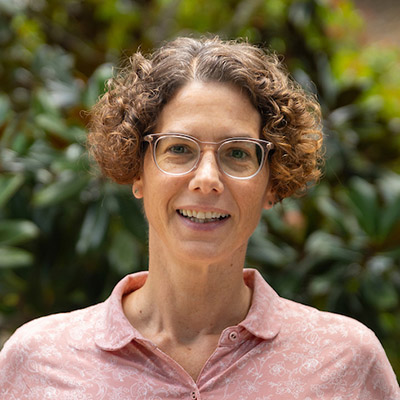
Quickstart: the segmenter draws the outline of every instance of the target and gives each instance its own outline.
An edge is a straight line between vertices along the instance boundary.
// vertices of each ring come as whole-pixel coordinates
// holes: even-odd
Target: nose
[[[215,152],[211,149],[204,152],[194,172],[189,184],[189,190],[197,190],[202,192],[206,194],[213,192],[220,193],[224,190],[224,186],[221,180],[221,172],[218,165]]]

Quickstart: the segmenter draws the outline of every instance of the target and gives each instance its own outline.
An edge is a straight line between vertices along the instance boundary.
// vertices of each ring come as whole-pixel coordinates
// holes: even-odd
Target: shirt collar
[[[265,340],[270,340],[277,336],[281,328],[281,316],[280,297],[268,284],[257,270],[253,269],[244,269],[244,279],[246,284],[253,290],[252,303],[246,318],[238,325],[244,328],[255,336]]]
[[[122,348],[133,340],[148,341],[135,329],[134,329],[124,314],[122,306],[122,299],[124,295],[140,288],[146,282],[148,271],[128,275],[117,284],[109,298],[102,304],[103,312],[100,316],[96,325],[95,342],[97,346],[106,351],[114,351]],[[255,336],[265,340],[272,340],[279,332],[281,327],[279,306],[280,298],[277,294],[264,280],[258,271],[251,269],[244,269],[244,279],[246,283],[253,291],[252,304],[246,317],[239,325]]]
[[[145,340],[139,332],[133,328],[129,321],[125,316],[122,305],[122,299],[124,295],[136,290],[143,286],[147,278],[148,272],[144,271],[129,275],[122,279],[115,287],[111,295],[103,304],[103,313],[100,317],[96,326],[95,341],[97,346],[104,350],[113,351],[120,349],[128,344],[134,339],[140,339]]]

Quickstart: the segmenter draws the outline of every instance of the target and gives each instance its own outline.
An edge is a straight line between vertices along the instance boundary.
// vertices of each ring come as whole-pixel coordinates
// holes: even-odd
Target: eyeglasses
[[[219,142],[209,142],[201,141],[189,135],[170,133],[172,134],[149,134],[143,139],[151,144],[153,157],[155,163],[160,170],[166,174],[176,176],[188,174],[198,166],[202,151],[202,147],[207,146],[211,146],[216,147],[217,155],[217,161],[220,169],[228,176],[237,179],[249,179],[255,176],[262,168],[269,152],[273,147],[273,143],[259,139],[239,137],[226,139]]]

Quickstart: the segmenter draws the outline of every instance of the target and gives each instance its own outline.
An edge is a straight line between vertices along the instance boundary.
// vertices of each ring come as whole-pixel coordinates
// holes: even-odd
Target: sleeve
[[[400,388],[393,370],[381,344],[372,331],[371,332],[372,337],[367,349],[364,347],[366,363],[369,363],[369,367],[365,376],[362,391],[360,398],[389,400],[400,400]]]
[[[400,400],[400,389],[394,372],[380,342],[373,331],[355,319],[336,314],[318,312],[313,322],[311,333],[318,339],[313,342],[322,344],[318,353],[321,364],[320,371],[310,378],[312,391],[316,398],[326,399],[389,400]]]
[[[396,400],[400,400],[400,388],[396,378],[396,376],[382,346],[377,338],[375,336],[375,345],[370,354],[372,357],[370,367],[365,378],[365,383],[364,389],[365,395],[372,393],[372,399]]]

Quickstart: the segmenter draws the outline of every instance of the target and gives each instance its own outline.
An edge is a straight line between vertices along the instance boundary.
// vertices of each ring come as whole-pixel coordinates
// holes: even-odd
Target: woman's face
[[[239,180],[228,176],[219,170],[213,146],[204,146],[199,163],[197,168],[186,175],[176,176],[167,175],[158,169],[154,162],[150,150],[145,154],[143,171],[139,179],[133,183],[133,192],[137,198],[143,198],[145,211],[149,225],[150,252],[156,246],[162,246],[166,253],[179,259],[190,261],[218,262],[246,251],[248,240],[258,223],[262,209],[269,207],[270,194],[268,188],[268,180],[269,174],[267,165],[253,178],[246,180]],[[181,88],[163,109],[157,122],[155,133],[177,133],[186,134],[208,142],[218,142],[226,138],[243,137],[260,138],[261,119],[259,114],[246,96],[235,87],[224,83],[214,83],[191,82]],[[200,221],[203,217],[202,212],[208,219]]]

